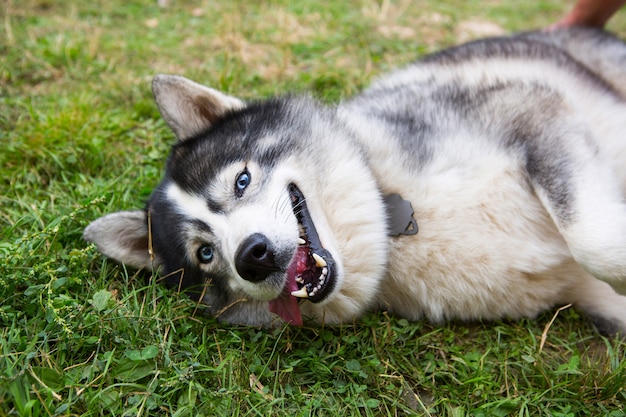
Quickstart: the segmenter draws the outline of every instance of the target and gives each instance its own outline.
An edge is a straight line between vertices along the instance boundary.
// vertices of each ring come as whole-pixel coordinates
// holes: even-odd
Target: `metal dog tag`
[[[414,216],[413,218],[414,211],[409,200],[404,200],[399,194],[390,194],[383,197],[387,209],[388,221],[388,233],[390,236],[407,235],[414,235],[418,233],[418,226]]]

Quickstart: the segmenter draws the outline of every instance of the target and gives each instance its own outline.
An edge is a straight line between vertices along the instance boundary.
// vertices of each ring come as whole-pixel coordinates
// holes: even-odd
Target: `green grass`
[[[276,0],[271,2],[170,0],[169,8],[158,8],[156,0],[100,1],[4,0],[0,14],[0,416],[97,415],[254,416],[283,415],[572,416],[625,416],[626,344],[603,338],[573,310],[562,311],[547,333],[547,341],[540,350],[540,338],[554,311],[531,321],[463,324],[459,322],[437,327],[378,314],[367,315],[361,323],[337,328],[284,328],[273,330],[222,326],[202,314],[192,302],[147,278],[151,278],[106,260],[79,237],[89,221],[113,210],[140,208],[163,172],[164,160],[174,139],[159,117],[148,87],[152,76],[157,72],[178,73],[245,98],[269,96],[278,91],[307,91],[330,103],[357,92],[378,74],[434,50],[477,35],[466,29],[469,22],[489,22],[507,32],[545,26],[556,20],[570,4],[564,1],[359,1],[333,2]],[[610,23],[609,28],[626,38],[626,10]]]

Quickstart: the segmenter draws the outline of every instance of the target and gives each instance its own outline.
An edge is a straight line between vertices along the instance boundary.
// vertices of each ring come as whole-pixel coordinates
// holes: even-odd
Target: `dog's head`
[[[333,323],[351,320],[371,305],[385,266],[387,249],[386,224],[382,201],[363,150],[332,111],[307,98],[282,98],[249,104],[181,77],[160,75],[154,78],[153,89],[159,109],[178,139],[170,154],[163,180],[154,190],[144,210],[113,213],[96,220],[85,229],[84,238],[94,243],[103,254],[134,267],[157,269],[169,285],[186,290],[207,304],[212,313],[227,322],[247,324],[270,324],[277,316],[293,324],[301,324],[301,313],[315,320]]]

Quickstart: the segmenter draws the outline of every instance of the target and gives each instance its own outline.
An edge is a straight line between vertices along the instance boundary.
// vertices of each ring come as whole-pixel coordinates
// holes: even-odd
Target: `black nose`
[[[235,258],[235,265],[239,275],[244,279],[253,282],[258,282],[264,280],[272,273],[281,270],[276,263],[274,253],[271,249],[268,239],[263,234],[255,233],[248,237],[240,246],[237,251]]]

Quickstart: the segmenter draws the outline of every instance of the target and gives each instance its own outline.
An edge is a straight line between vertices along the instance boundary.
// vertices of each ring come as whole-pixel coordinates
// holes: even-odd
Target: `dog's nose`
[[[269,241],[263,234],[255,233],[248,237],[240,246],[237,251],[235,258],[235,265],[239,275],[244,279],[253,282],[259,282],[264,280],[272,273],[280,270],[275,260],[274,252],[271,250]]]

